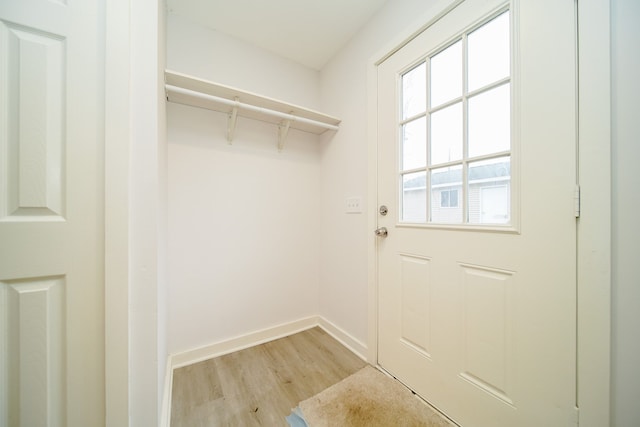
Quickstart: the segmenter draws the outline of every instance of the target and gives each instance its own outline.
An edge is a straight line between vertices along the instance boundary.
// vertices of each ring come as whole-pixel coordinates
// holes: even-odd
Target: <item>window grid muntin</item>
[[[506,13],[510,13],[510,9],[506,7],[471,26],[427,55],[422,60],[418,61],[401,73],[401,77],[426,62],[426,82],[425,86],[427,110],[423,113],[417,113],[411,117],[405,118],[399,121],[399,128],[402,135],[403,125],[426,115],[426,146],[426,167],[404,170],[399,166],[399,194],[404,198],[403,176],[422,171],[426,172],[426,222],[413,224],[423,224],[450,226],[476,226],[492,228],[497,225],[492,223],[483,224],[469,223],[469,201],[468,197],[469,177],[469,163],[503,157],[508,157],[511,165],[513,165],[513,125],[514,121],[513,112],[513,85],[510,86],[509,111],[510,131],[509,150],[470,157],[468,157],[468,100],[505,84],[510,84],[513,78],[512,17],[509,15],[509,61],[510,67],[508,76],[468,92],[468,35],[486,25]],[[453,105],[458,102],[463,102],[463,156],[461,160],[431,165],[431,114]],[[439,223],[432,222],[430,201],[431,197],[431,170],[462,165],[462,182],[461,189],[463,205],[463,213],[462,222],[457,224]],[[462,79],[462,95],[432,107],[430,94],[431,76],[431,59],[454,44],[462,40],[462,64],[463,68]],[[509,173],[509,201],[513,200],[513,172]],[[403,202],[399,203],[400,209],[399,221],[408,224],[412,223],[408,221],[404,221]],[[510,222],[498,225],[512,226],[513,207],[510,202],[509,207]],[[400,145],[400,156],[402,156],[402,145]],[[402,109],[402,97],[399,105]],[[404,116],[401,110],[399,118]]]

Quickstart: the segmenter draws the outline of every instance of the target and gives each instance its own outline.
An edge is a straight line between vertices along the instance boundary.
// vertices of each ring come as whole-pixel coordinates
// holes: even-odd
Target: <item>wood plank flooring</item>
[[[171,427],[252,426],[287,426],[285,418],[297,404],[345,378],[365,366],[365,362],[321,329],[316,327],[294,335],[244,350],[177,369],[173,372]]]

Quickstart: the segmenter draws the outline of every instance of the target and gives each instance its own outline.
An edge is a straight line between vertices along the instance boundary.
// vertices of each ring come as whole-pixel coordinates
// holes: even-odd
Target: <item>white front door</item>
[[[576,99],[575,14],[573,1],[541,0],[500,1],[492,0],[466,0],[378,66],[378,203],[388,207],[388,214],[378,216],[378,226],[387,228],[388,236],[378,238],[379,364],[462,426],[561,426],[576,423],[576,221],[573,201],[576,182]]]
[[[2,0],[0,4],[0,425],[14,427],[49,426],[99,426],[105,423],[104,392],[103,177],[103,89],[101,72],[103,68],[102,3],[97,0]]]

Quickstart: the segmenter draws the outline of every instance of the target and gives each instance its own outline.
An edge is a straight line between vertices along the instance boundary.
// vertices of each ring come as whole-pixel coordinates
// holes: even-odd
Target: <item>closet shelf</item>
[[[273,123],[279,126],[279,149],[283,146],[289,128],[295,129],[319,135],[328,130],[337,131],[340,119],[309,109],[242,90],[168,70],[165,70],[165,88],[168,101],[203,108],[228,114],[229,119],[227,133],[227,139],[232,142],[237,116]]]

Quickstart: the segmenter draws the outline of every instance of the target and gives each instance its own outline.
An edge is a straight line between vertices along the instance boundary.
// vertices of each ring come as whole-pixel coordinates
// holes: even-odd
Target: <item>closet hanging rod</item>
[[[165,86],[166,90],[177,93],[230,106],[265,114],[284,119],[307,124],[330,130],[338,131],[339,127],[338,126],[286,113],[233,100],[183,88],[167,84]]]

